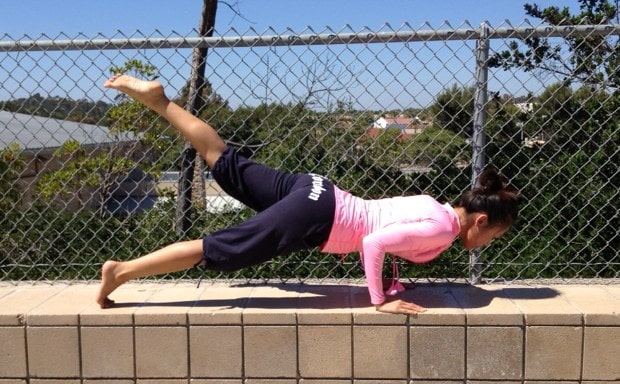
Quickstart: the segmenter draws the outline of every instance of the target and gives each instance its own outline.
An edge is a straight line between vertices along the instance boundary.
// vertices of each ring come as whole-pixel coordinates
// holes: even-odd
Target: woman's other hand
[[[413,303],[398,299],[394,300],[386,301],[384,303],[375,305],[377,311],[386,313],[405,314],[415,314],[425,312],[426,308],[420,306],[414,303]]]

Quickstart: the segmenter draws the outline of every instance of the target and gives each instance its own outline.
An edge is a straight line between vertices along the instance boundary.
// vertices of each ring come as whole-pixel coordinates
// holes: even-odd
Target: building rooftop
[[[83,145],[99,145],[116,142],[136,141],[137,137],[131,133],[123,133],[116,136],[111,134],[108,128],[103,126],[82,123],[4,111],[0,111],[0,148],[5,148],[13,143],[18,144],[25,152],[37,152],[44,149],[52,149],[57,148],[70,139],[76,140]]]

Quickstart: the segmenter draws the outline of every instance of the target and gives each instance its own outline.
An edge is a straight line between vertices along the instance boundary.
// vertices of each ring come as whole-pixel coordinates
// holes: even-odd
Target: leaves
[[[507,50],[496,52],[489,58],[488,65],[493,68],[502,68],[506,70],[513,68],[517,68],[528,72],[536,70],[546,71],[562,76],[566,85],[576,82],[603,87],[619,88],[620,84],[620,71],[618,67],[620,51],[617,38],[591,35],[592,36],[567,36],[559,44],[551,39],[533,36],[523,39],[520,44],[516,41],[509,42]],[[617,20],[617,7],[606,0],[579,0],[581,13],[570,15],[568,7],[560,8],[553,6],[541,9],[535,4],[525,4],[524,8],[528,15],[539,19],[543,22],[554,26],[575,25],[589,25],[610,24]]]
[[[168,162],[167,157],[162,155],[179,142],[167,136],[166,130],[156,114],[141,104],[126,97],[117,97],[118,104],[108,109],[106,121],[110,121],[109,133],[112,138],[112,143],[99,143],[96,149],[88,149],[76,140],[71,139],[65,142],[54,154],[55,158],[64,165],[57,170],[44,173],[37,182],[37,190],[43,198],[50,200],[60,197],[73,195],[79,198],[81,204],[95,204],[100,212],[104,212],[104,204],[113,192],[118,179],[140,166],[147,172],[157,173]],[[145,64],[138,60],[129,60],[123,66],[110,68],[112,73],[126,73],[151,78],[156,75],[156,68],[149,64]],[[98,194],[98,198],[91,199],[92,190]],[[162,159],[158,164],[157,159]]]
[[[23,170],[25,169],[26,165],[21,155],[21,148],[18,144],[12,143],[5,148],[0,150],[0,210],[7,210],[14,206],[21,196],[21,191],[17,184],[13,181],[18,179]]]

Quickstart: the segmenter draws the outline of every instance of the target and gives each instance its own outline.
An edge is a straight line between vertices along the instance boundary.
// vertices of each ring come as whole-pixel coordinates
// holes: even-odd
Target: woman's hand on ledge
[[[426,311],[426,308],[420,306],[414,303],[413,303],[398,299],[394,300],[386,301],[384,303],[375,305],[377,311],[386,313],[405,314],[415,314],[420,313]]]

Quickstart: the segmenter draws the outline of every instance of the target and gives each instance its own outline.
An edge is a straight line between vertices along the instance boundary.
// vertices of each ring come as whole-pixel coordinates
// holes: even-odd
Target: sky
[[[308,26],[321,31],[326,25],[337,30],[349,24],[353,30],[362,30],[365,26],[377,28],[388,22],[395,29],[406,23],[417,29],[426,23],[435,28],[441,27],[446,20],[455,28],[467,21],[475,26],[486,20],[493,26],[500,26],[507,18],[514,25],[520,24],[526,17],[522,4],[529,2],[544,7],[551,5],[568,6],[573,12],[579,9],[577,0],[440,0],[436,1],[420,0],[227,0],[219,3],[215,29],[222,34],[231,28],[242,33],[252,28],[260,33],[272,28],[277,33],[284,33],[288,27],[297,32]],[[184,35],[198,26],[202,4],[200,0],[3,0],[0,15],[0,40],[15,39],[37,39],[43,34],[50,37],[55,37],[63,33],[69,36],[80,34],[91,37],[101,34],[108,36],[119,31],[127,35],[139,30],[144,33],[158,31],[165,35],[176,32]],[[236,15],[228,4],[233,5],[241,16]]]
[[[305,0],[220,0],[216,20],[216,35],[259,35],[406,30],[453,29],[476,27],[486,21],[493,27],[514,26],[522,26],[527,17],[523,6],[526,0]],[[1,0],[0,23],[0,41],[67,39],[87,40],[92,38],[165,37],[196,36],[203,0]],[[110,98],[99,86],[105,78],[111,60],[120,61],[123,57],[114,58],[111,50],[101,54],[87,52],[76,61],[70,62],[70,56],[32,53],[25,56],[18,54],[0,55],[0,100],[24,97],[35,93],[93,99]],[[428,74],[424,68],[415,69],[412,61],[410,73],[399,74],[397,86],[412,89],[423,87],[420,94],[407,97],[384,94],[385,102],[375,95],[384,91],[365,84],[356,90],[348,83],[350,92],[367,93],[368,99],[359,98],[360,107],[371,105],[376,108],[399,108],[405,105],[428,105],[441,88],[460,78],[471,79],[471,74],[462,70],[471,63],[471,50],[463,49],[465,43],[457,42],[461,47],[455,53],[445,49],[435,52],[425,50],[423,45],[415,45],[409,53],[416,62],[425,63],[425,56],[438,61],[435,66],[446,65],[444,73]],[[256,66],[264,59],[260,50],[256,50],[254,63],[250,54],[239,65],[230,63],[230,71],[219,66],[217,70],[229,76],[220,82],[214,76],[210,78],[217,90],[234,105],[249,103],[256,84],[261,84],[262,78],[249,76],[242,85],[233,82],[244,77],[232,72],[243,69],[252,74],[267,72]],[[160,73],[176,90],[185,84],[189,70],[180,69],[183,64],[171,61]],[[578,0],[536,0],[539,6],[568,6],[573,14],[579,10]],[[507,76],[505,82],[514,81],[515,85],[499,83],[498,88],[511,90],[513,94],[525,93],[523,84]],[[386,73],[389,63],[376,69],[373,73]],[[422,83],[425,75],[431,76],[436,84]],[[529,19],[530,25],[540,25],[539,19]],[[377,77],[374,86],[381,86],[382,79]],[[339,59],[348,60],[345,51]],[[274,88],[274,92],[288,93],[289,89],[279,91]],[[456,63],[447,63],[453,55]],[[457,74],[453,74],[449,68],[456,68]],[[233,55],[224,61],[235,60]],[[358,66],[364,58],[358,57]],[[295,71],[291,63],[290,74]],[[172,72],[164,75],[166,68]]]

